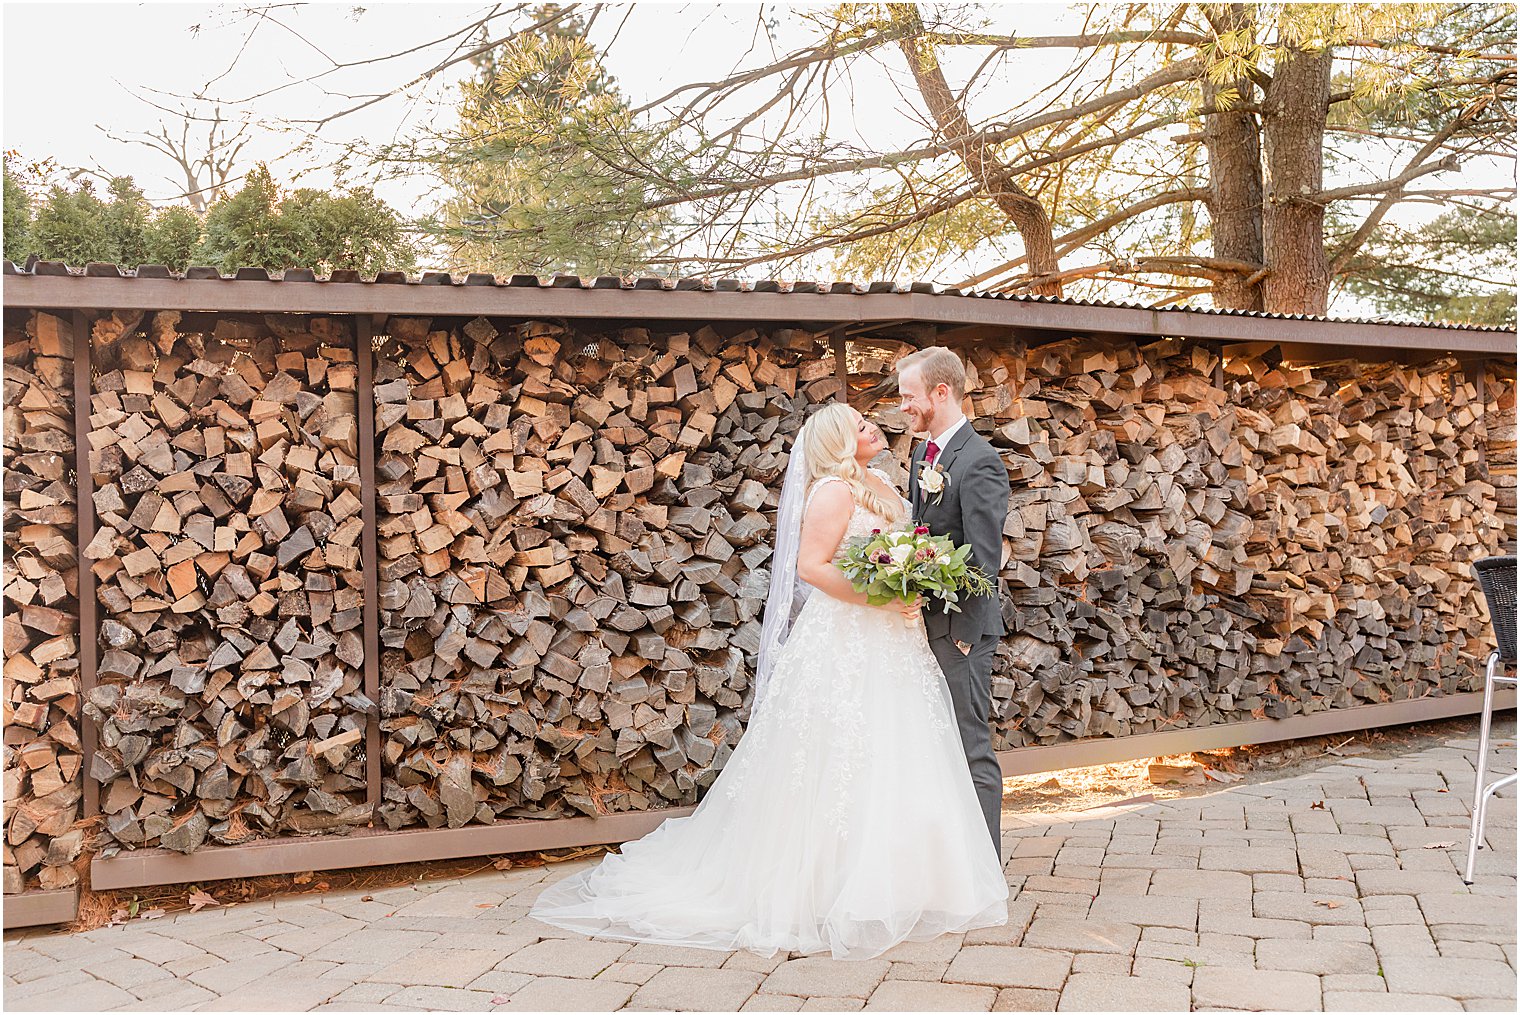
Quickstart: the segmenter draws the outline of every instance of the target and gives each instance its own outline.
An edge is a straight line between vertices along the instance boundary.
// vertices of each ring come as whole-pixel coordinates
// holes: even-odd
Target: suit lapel
[[[942,449],[936,460],[936,465],[940,466],[948,474],[955,457],[968,440],[971,432],[971,423],[968,418],[951,439],[946,448]]]
[[[915,522],[920,519],[920,491],[918,481],[918,472],[926,446],[924,441],[919,441],[910,455],[909,478],[909,499]]]

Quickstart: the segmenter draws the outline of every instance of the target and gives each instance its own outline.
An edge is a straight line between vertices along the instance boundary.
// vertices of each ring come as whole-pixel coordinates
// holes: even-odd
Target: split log
[[[1011,497],[1004,542],[1005,620],[1011,633],[998,653],[994,674],[995,739],[999,748],[1297,714],[1473,688],[1493,639],[1469,563],[1479,556],[1512,551],[1514,535],[1514,379],[1490,367],[1480,387],[1447,358],[1419,367],[1345,360],[1289,366],[1273,346],[1232,346],[1220,351],[1171,339],[1147,344],[1076,338],[1034,348],[979,346],[969,355],[973,425],[1001,451],[1010,476]],[[887,430],[901,433],[902,418],[884,401],[876,407]],[[892,447],[903,463],[911,442],[898,437]]]
[[[221,318],[199,331],[178,314],[156,314],[144,326],[151,336],[129,333],[97,348],[89,434],[98,534],[84,553],[97,579],[101,607],[99,683],[83,707],[100,725],[100,746],[88,775],[100,782],[107,848],[159,845],[188,853],[208,843],[366,823],[364,756],[354,749],[373,704],[362,693],[363,586],[355,358],[350,322],[290,315],[253,319]],[[124,323],[113,317],[96,324],[109,333]]]
[[[389,826],[455,826],[512,817],[592,814],[691,803],[722,767],[741,731],[766,584],[770,529],[787,452],[814,396],[808,384],[828,350],[808,331],[661,333],[639,328],[581,333],[558,323],[448,322],[393,318],[375,375],[385,784],[380,815]]]
[[[77,882],[73,864],[82,847],[82,833],[70,829],[80,815],[82,792],[79,724],[78,592],[72,331],[69,322],[51,314],[35,312],[7,320],[4,332],[4,706],[5,893],[10,894],[33,888],[66,888]]]

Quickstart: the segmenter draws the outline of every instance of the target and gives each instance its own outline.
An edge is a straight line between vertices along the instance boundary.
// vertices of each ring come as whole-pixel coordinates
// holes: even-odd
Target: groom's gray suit
[[[950,612],[938,604],[924,606],[924,619],[930,645],[945,675],[970,771],[1000,862],[1002,857],[1000,823],[1003,778],[991,741],[989,722],[991,693],[990,678],[995,648],[1005,629],[1001,619],[1000,571],[1003,529],[1010,494],[1008,474],[999,454],[966,420],[950,438],[935,460],[948,479],[939,498],[920,489],[919,476],[928,442],[918,442],[910,464],[909,495],[917,522],[928,527],[933,535],[948,536],[956,545],[971,544],[968,562],[993,579],[995,591],[991,596],[962,598],[959,612]],[[955,642],[970,644],[970,653],[962,653]]]

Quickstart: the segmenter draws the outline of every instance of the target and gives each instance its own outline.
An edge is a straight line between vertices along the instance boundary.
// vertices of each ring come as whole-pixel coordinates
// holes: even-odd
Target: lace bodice
[[[881,731],[867,715],[860,699],[840,691],[854,679],[873,701],[895,701],[894,709],[911,708],[938,735],[959,743],[952,721],[953,712],[943,674],[931,650],[921,621],[906,624],[898,612],[845,601],[815,590],[808,595],[777,658],[773,672],[741,744],[773,766],[772,777],[786,771],[788,792],[798,793],[819,764],[818,757],[804,750],[783,751],[777,741],[795,734],[828,742],[828,763],[823,778],[834,786],[840,800],[847,797],[849,784]],[[846,541],[894,524],[857,504],[833,560],[841,561]],[[747,784],[750,766],[739,763],[737,752],[719,784],[732,796]],[[841,837],[847,830],[837,827],[839,814],[830,814],[823,821]],[[808,491],[808,499],[826,483],[844,480],[823,476]],[[872,470],[890,485],[888,476]],[[964,754],[956,758],[964,767]]]
[[[871,530],[877,528],[886,529],[895,524],[858,504],[854,507],[839,548],[833,559],[842,560],[845,543],[854,538],[869,534]],[[808,493],[808,503],[822,486],[830,482],[845,482],[840,477],[826,476],[815,481]],[[889,476],[881,470],[873,467],[868,469],[891,488],[892,484]],[[908,501],[899,495],[906,509]]]

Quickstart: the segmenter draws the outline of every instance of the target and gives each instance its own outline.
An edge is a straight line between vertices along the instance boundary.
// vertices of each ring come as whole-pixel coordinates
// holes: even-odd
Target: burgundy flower
[[[914,529],[914,535],[927,535],[930,531],[928,527],[920,525]]]
[[[874,528],[870,531],[872,535],[878,535],[883,531],[879,528]]]

